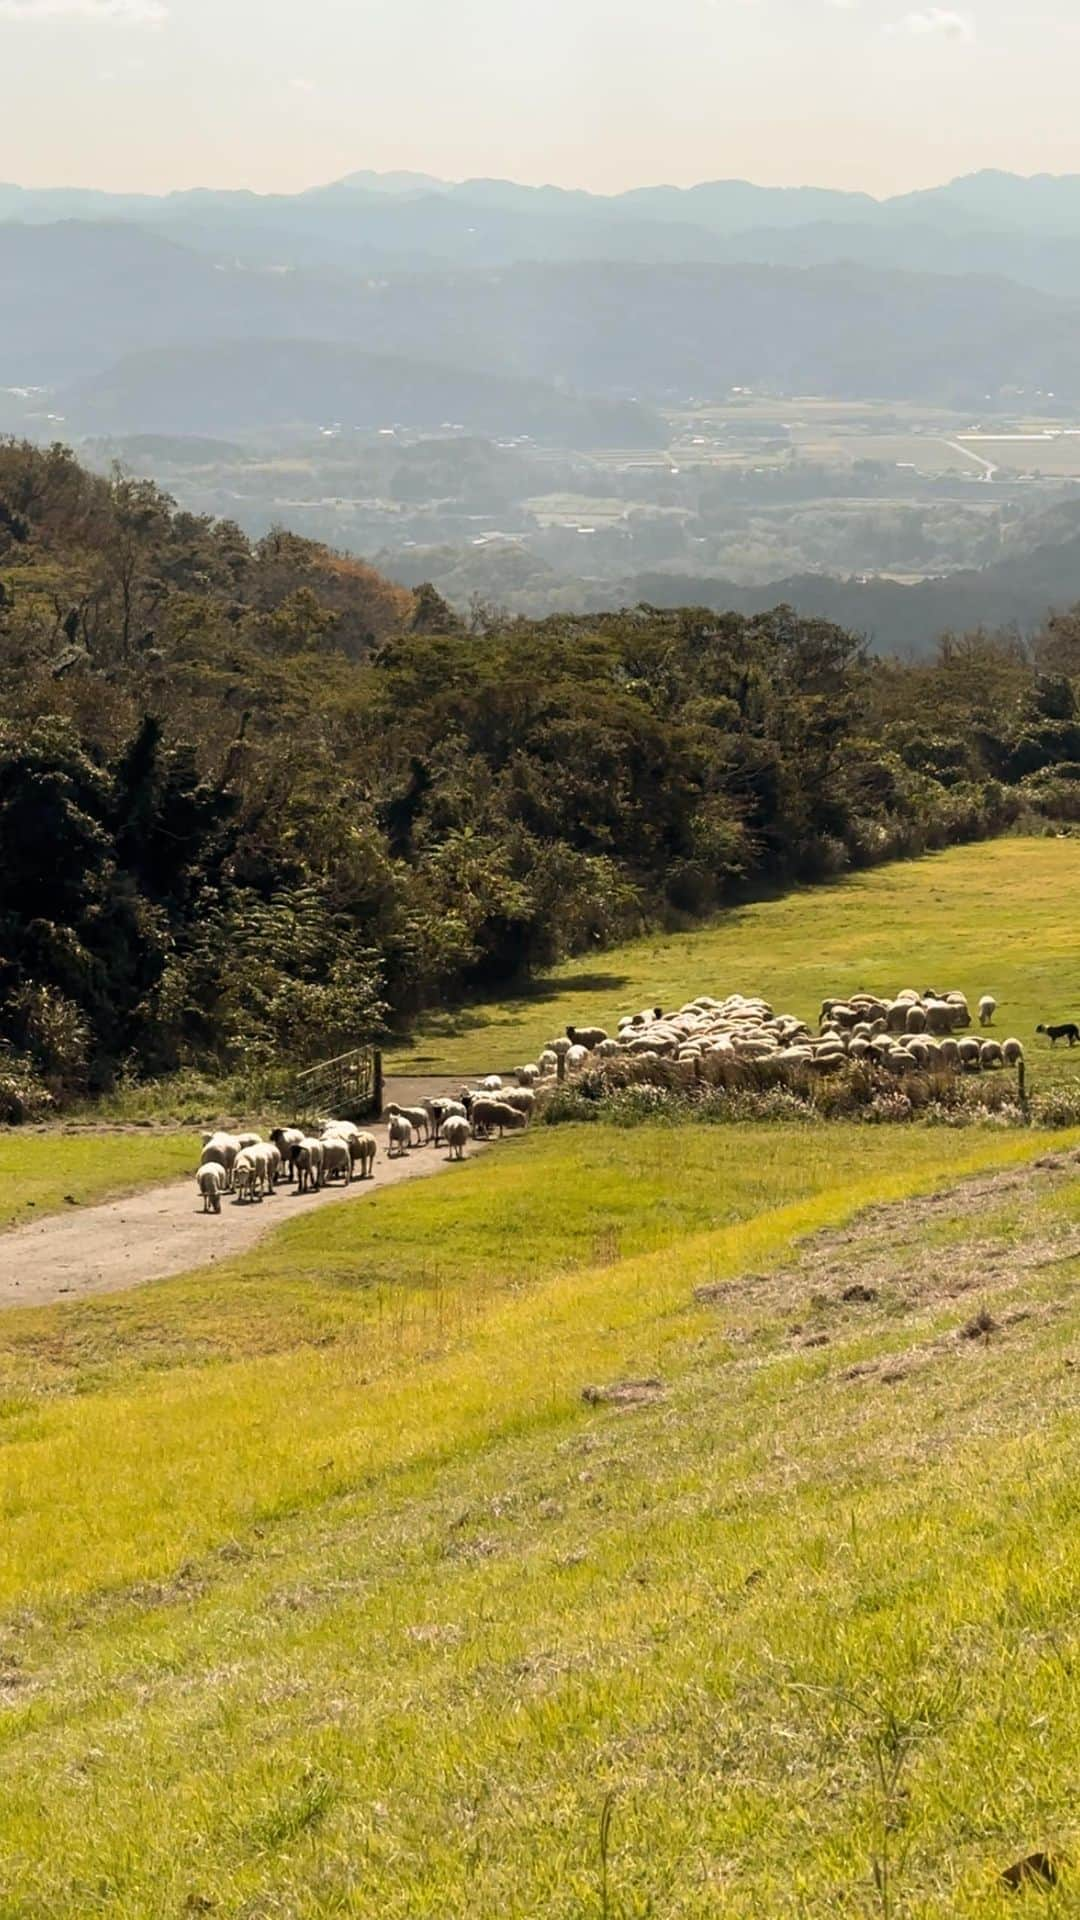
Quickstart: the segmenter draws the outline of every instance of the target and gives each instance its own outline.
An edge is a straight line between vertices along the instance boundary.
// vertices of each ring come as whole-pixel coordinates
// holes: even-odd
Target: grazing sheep
[[[296,1155],[305,1136],[300,1129],[293,1127],[286,1128],[278,1127],[272,1130],[270,1138],[280,1155],[284,1178],[290,1183],[294,1181],[296,1169]]]
[[[556,1072],[558,1065],[558,1056],[552,1049],[546,1048],[540,1052],[538,1062],[542,1075],[546,1076]]]
[[[536,1101],[535,1093],[530,1089],[522,1088],[508,1091],[502,1097],[505,1104],[514,1108],[529,1118],[535,1109]]]
[[[568,1037],[573,1044],[584,1047],[587,1051],[592,1052],[609,1038],[607,1030],[599,1027],[589,1027],[579,1028],[568,1024],[566,1031]]]
[[[541,1077],[541,1070],[538,1064],[528,1064],[517,1069],[515,1076],[518,1086],[525,1088],[533,1087]]]
[[[256,1132],[241,1133],[237,1136],[241,1150],[247,1149],[257,1146],[262,1143],[262,1136]]]
[[[970,1013],[966,995],[958,990],[953,990],[945,994],[945,1001],[954,1008],[954,1028],[958,1029],[970,1025]]]
[[[980,1049],[980,1065],[983,1070],[991,1070],[1003,1068],[1005,1064],[1004,1052],[1002,1046],[997,1041],[982,1041]]]
[[[569,1072],[580,1072],[588,1062],[589,1050],[583,1045],[577,1044],[571,1046],[566,1058],[566,1067]]]
[[[197,1175],[197,1185],[203,1199],[203,1212],[221,1213],[221,1197],[225,1187],[226,1176],[224,1168],[218,1163],[209,1162],[199,1168]]]
[[[246,1201],[250,1203],[262,1197],[262,1175],[250,1149],[244,1149],[238,1155],[233,1166],[233,1185],[239,1203]]]
[[[908,1035],[921,1035],[927,1031],[928,1022],[926,1010],[920,1005],[911,1004],[908,1008],[906,1023],[906,1031]]]
[[[497,1127],[500,1139],[505,1130],[521,1130],[527,1126],[527,1116],[505,1102],[480,1096],[473,1101],[469,1117],[474,1134],[478,1137],[486,1136]]]
[[[964,1069],[968,1071],[978,1071],[981,1065],[981,1050],[979,1041],[972,1037],[966,1037],[958,1043],[960,1060]]]
[[[413,1128],[408,1118],[400,1112],[391,1111],[388,1118],[388,1154],[390,1158],[400,1157],[411,1149],[413,1136]]]
[[[1050,1041],[1051,1047],[1055,1047],[1059,1039],[1066,1039],[1071,1050],[1080,1040],[1080,1027],[1073,1023],[1066,1023],[1058,1025],[1039,1024],[1035,1030],[1037,1034],[1047,1037]]]
[[[1023,1064],[1025,1056],[1023,1045],[1018,1039],[1009,1038],[1002,1044],[1002,1051],[1005,1063],[1008,1067],[1018,1067]]]
[[[997,1008],[996,998],[988,994],[980,997],[979,1008],[980,1022],[983,1028],[991,1027]]]
[[[298,1189],[301,1194],[318,1191],[322,1188],[324,1156],[324,1142],[309,1136],[303,1139],[297,1153],[296,1162],[298,1177]]]
[[[444,1125],[444,1134],[448,1150],[448,1159],[460,1161],[464,1159],[467,1142],[472,1136],[472,1129],[467,1119],[462,1115],[449,1115]]]
[[[501,1092],[503,1085],[501,1077],[495,1073],[482,1078],[480,1085],[483,1091],[494,1094]]]
[[[943,1038],[954,1031],[955,1018],[954,1009],[949,1003],[934,999],[925,1006],[926,1031]]]
[[[201,1154],[200,1165],[215,1164],[222,1166],[225,1173],[225,1189],[230,1192],[233,1187],[233,1174],[236,1160],[241,1150],[240,1140],[235,1136],[219,1132],[211,1135],[205,1143]]]
[[[895,1034],[902,1034],[906,1032],[909,1001],[898,999],[888,1006],[886,1014],[886,1025],[889,1032]]]
[[[954,1071],[960,1067],[962,1063],[960,1049],[960,1043],[954,1038],[946,1038],[940,1042],[940,1056],[942,1063]]]

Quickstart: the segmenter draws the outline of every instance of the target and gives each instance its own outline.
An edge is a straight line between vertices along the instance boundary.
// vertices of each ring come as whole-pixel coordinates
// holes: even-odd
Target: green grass
[[[768,1280],[803,1236],[983,1169],[1024,1167],[1043,1147],[1029,1136],[842,1127],[668,1132],[564,1129],[512,1144],[444,1178],[296,1221],[243,1261],[126,1296],[5,1316],[1,1324],[0,1913],[23,1916],[319,1915],[521,1917],[888,1914],[923,1919],[1004,1913],[993,1872],[1035,1845],[1074,1846],[1072,1669],[1077,1621],[1075,1351],[1080,1199],[1071,1178],[1045,1194],[1026,1178],[972,1226],[959,1203],[885,1248],[886,1296],[871,1310],[843,1305],[836,1268]],[[585,1405],[583,1385],[657,1376],[665,1395],[633,1410]],[[955,1330],[981,1300],[1030,1316],[991,1344],[957,1342]],[[1008,1262],[1039,1233],[1056,1263],[1014,1276]],[[932,1298],[905,1284],[906,1267],[925,1246]],[[892,1382],[852,1370],[895,1366],[913,1353],[922,1369]],[[605,1802],[612,1809],[605,1909],[598,1838]],[[951,1300],[938,1284],[971,1268],[978,1287]],[[695,1303],[700,1284],[721,1285],[719,1302]]]
[[[676,936],[655,935],[594,957],[569,961],[522,996],[431,1018],[408,1047],[393,1051],[392,1070],[469,1072],[521,1065],[570,1022],[614,1027],[619,1016],[662,1002],[667,1009],[701,993],[761,992],[779,1009],[816,1022],[823,997],[868,989],[895,992],[905,987],[965,990],[973,1003],[986,991],[998,999],[997,1031],[1024,1039],[1036,1083],[1080,1075],[1080,1055],[1054,1054],[1033,1033],[1039,1022],[1080,1018],[1080,922],[1074,908],[1080,884],[1080,840],[1006,838],[883,868],[827,886],[796,891],[780,899],[730,910],[704,929]]]
[[[31,1222],[72,1203],[85,1206],[119,1194],[188,1174],[197,1161],[199,1145],[198,1136],[186,1134],[97,1133],[73,1135],[58,1131],[28,1133],[0,1129],[0,1228]]]

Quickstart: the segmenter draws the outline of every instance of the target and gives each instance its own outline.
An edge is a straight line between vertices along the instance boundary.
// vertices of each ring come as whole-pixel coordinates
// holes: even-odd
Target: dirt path
[[[321,1206],[352,1204],[407,1180],[451,1171],[444,1148],[419,1148],[403,1158],[388,1159],[382,1139],[374,1179],[344,1188],[339,1184],[301,1199],[294,1186],[281,1185],[273,1197],[256,1204],[240,1205],[226,1196],[221,1216],[204,1216],[193,1178],[145,1190],[126,1198],[63,1214],[0,1235],[0,1307],[47,1304],[122,1290],[241,1254],[278,1226]]]

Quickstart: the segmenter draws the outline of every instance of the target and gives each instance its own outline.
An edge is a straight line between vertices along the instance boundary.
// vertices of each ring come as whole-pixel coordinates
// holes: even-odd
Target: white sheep
[[[282,1166],[281,1155],[275,1144],[260,1141],[245,1151],[250,1152],[258,1170],[262,1190],[272,1196]]]
[[[472,1101],[469,1118],[474,1132],[478,1137],[488,1134],[497,1128],[500,1138],[506,1130],[523,1130],[527,1124],[527,1116],[505,1102],[486,1097],[479,1097]]]
[[[262,1143],[262,1136],[256,1132],[246,1132],[236,1136],[239,1142],[241,1150],[257,1146]]]
[[[368,1131],[364,1130],[359,1132],[357,1139],[349,1143],[354,1160],[360,1164],[360,1179],[366,1179],[372,1177],[377,1154],[377,1141],[375,1135]]]
[[[464,1160],[466,1143],[472,1136],[472,1129],[468,1120],[462,1115],[449,1115],[445,1121],[443,1130],[450,1160]]]
[[[218,1163],[209,1162],[199,1167],[197,1175],[197,1185],[203,1200],[203,1212],[221,1213],[221,1197],[225,1187],[226,1177],[224,1168]]]
[[[426,1107],[404,1108],[392,1103],[386,1110],[388,1118],[403,1118],[408,1121],[412,1131],[416,1133],[421,1144],[427,1144],[430,1138],[431,1120]]]
[[[529,1088],[534,1086],[541,1076],[541,1070],[538,1064],[530,1063],[518,1068],[515,1073],[515,1077],[518,1087]]]
[[[502,1097],[504,1103],[522,1113],[528,1118],[532,1117],[536,1104],[536,1096],[533,1090],[524,1088],[506,1091]]]
[[[320,1191],[322,1184],[324,1157],[324,1142],[309,1135],[303,1139],[297,1151],[296,1160],[299,1188],[301,1194],[311,1191]]]
[[[1025,1056],[1023,1044],[1017,1038],[1009,1038],[1002,1044],[1002,1051],[1005,1064],[1011,1067],[1017,1067],[1024,1063]]]
[[[261,1199],[262,1180],[260,1170],[251,1150],[244,1149],[237,1155],[233,1169],[233,1187],[241,1204],[246,1200],[250,1203],[257,1199]]]
[[[997,1041],[982,1041],[980,1049],[980,1064],[983,1070],[1002,1069],[1006,1065],[1003,1047]]]
[[[996,999],[991,995],[987,994],[980,998],[979,1005],[980,1024],[985,1028],[991,1026],[997,1009]]]
[[[388,1154],[390,1158],[400,1157],[411,1149],[414,1131],[411,1122],[404,1114],[396,1110],[391,1110],[388,1114]]]
[[[271,1141],[277,1147],[281,1160],[284,1176],[290,1184],[294,1181],[295,1174],[296,1154],[305,1136],[301,1129],[293,1127],[287,1128],[277,1127],[271,1131]]]
[[[567,1071],[573,1073],[580,1072],[588,1062],[589,1051],[584,1045],[576,1044],[571,1046],[566,1056],[566,1065]]]
[[[226,1175],[225,1184],[226,1191],[231,1191],[233,1186],[233,1174],[236,1160],[241,1150],[240,1142],[237,1137],[220,1131],[211,1135],[204,1144],[199,1165],[216,1164],[222,1166]]]
[[[502,1091],[503,1082],[500,1076],[496,1074],[492,1074],[483,1078],[480,1084],[483,1091],[494,1094]]]
[[[351,1182],[353,1161],[350,1141],[342,1135],[323,1136],[323,1184],[328,1183],[331,1179],[340,1177],[346,1185]]]
[[[558,1065],[558,1056],[551,1048],[546,1048],[539,1053],[538,1062],[542,1076],[547,1076],[556,1072]]]

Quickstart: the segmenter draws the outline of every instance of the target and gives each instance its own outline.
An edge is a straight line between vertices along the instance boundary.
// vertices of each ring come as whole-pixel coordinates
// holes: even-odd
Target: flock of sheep
[[[316,1134],[297,1127],[275,1127],[266,1141],[256,1132],[216,1132],[205,1136],[196,1180],[205,1213],[220,1214],[223,1195],[233,1193],[238,1204],[259,1202],[283,1182],[295,1184],[299,1193],[317,1192],[335,1180],[348,1187],[355,1177],[372,1179],[379,1146],[376,1134],[345,1120],[326,1120]],[[416,1145],[446,1145],[450,1160],[463,1160],[468,1142],[527,1128],[536,1103],[535,1081],[540,1079],[540,1068],[523,1070],[519,1086],[505,1090],[499,1076],[489,1076],[478,1089],[463,1088],[459,1098],[434,1097],[413,1108],[392,1104],[386,1110],[387,1158],[401,1158]]]
[[[615,1036],[600,1027],[569,1027],[530,1063],[517,1069],[510,1089],[495,1075],[453,1097],[433,1097],[412,1108],[391,1104],[385,1110],[388,1158],[403,1157],[417,1145],[445,1145],[451,1160],[463,1160],[468,1142],[526,1129],[538,1103],[589,1067],[604,1069],[621,1060],[670,1061],[693,1079],[706,1061],[767,1062],[781,1071],[831,1073],[850,1063],[864,1062],[899,1075],[937,1068],[956,1073],[1024,1067],[1024,1048],[1018,1039],[997,1040],[972,1034],[970,1006],[963,992],[904,989],[893,998],[864,993],[823,1001],[817,1035],[795,1015],[777,1014],[762,998],[733,994],[722,1000],[703,994],[669,1015],[658,1006],[620,1020]],[[379,1146],[375,1134],[344,1120],[327,1120],[315,1134],[296,1127],[276,1127],[265,1141],[257,1133],[215,1133],[205,1138],[197,1179],[205,1212],[220,1213],[223,1193],[233,1193],[239,1203],[259,1201],[283,1181],[297,1184],[300,1193],[319,1190],[330,1182],[372,1178]],[[980,1026],[989,1030],[998,1008],[992,995],[984,995],[977,1004]]]

